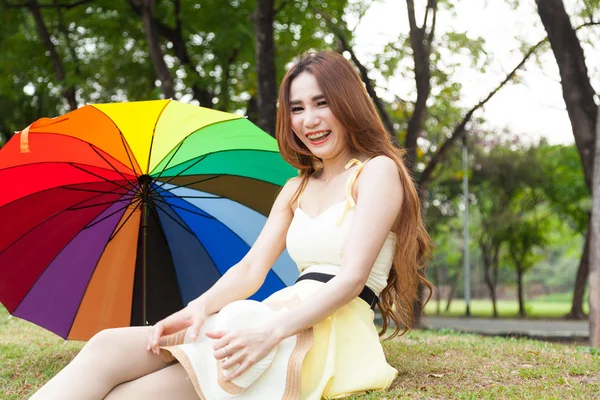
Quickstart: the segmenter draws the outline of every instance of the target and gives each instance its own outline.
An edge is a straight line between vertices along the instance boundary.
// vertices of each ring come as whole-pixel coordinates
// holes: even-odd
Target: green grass
[[[557,298],[552,298],[547,300],[532,300],[525,303],[526,312],[528,317],[535,318],[561,318],[569,312],[572,304],[567,299]],[[492,304],[490,300],[482,300],[476,299],[471,301],[471,315],[478,317],[492,317]],[[515,300],[499,300],[497,303],[499,317],[518,317],[518,302]],[[465,300],[456,299],[452,301],[449,312],[445,312],[446,302],[441,301],[441,316],[461,316],[465,315]],[[437,306],[437,302],[432,300],[426,305],[425,312],[431,316],[436,315]],[[584,311],[588,313],[588,304],[584,304]]]
[[[399,373],[390,390],[350,397],[355,400],[386,399],[555,399],[571,398],[586,399],[597,398],[600,391],[600,349],[512,338],[482,337],[476,335],[460,334],[450,330],[435,331],[416,331],[383,343],[389,363],[398,369]],[[71,360],[82,347],[82,343],[64,341],[56,336],[27,322],[15,318],[8,320],[5,309],[0,310],[0,391],[7,400],[26,398]]]

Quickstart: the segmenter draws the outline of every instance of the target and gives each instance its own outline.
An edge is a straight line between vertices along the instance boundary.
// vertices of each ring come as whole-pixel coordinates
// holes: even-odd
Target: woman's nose
[[[320,120],[318,114],[315,110],[311,110],[307,109],[305,112],[304,124],[307,128],[311,128],[316,126],[319,124]]]

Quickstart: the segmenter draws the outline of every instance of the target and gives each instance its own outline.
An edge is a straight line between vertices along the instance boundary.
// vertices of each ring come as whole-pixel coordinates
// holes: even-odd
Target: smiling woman
[[[416,188],[403,162],[404,152],[393,146],[356,72],[347,60],[337,53],[327,51],[303,56],[287,73],[281,85],[276,137],[282,158],[301,172],[286,183],[277,198],[262,231],[249,252],[208,290],[182,310],[148,328],[125,328],[101,332],[90,341],[72,363],[39,391],[32,399],[74,398],[99,399],[161,398],[242,399],[304,399],[339,398],[366,391],[389,389],[398,371],[387,362],[379,339],[392,320],[397,324],[393,336],[411,327],[419,282],[431,286],[423,276],[431,242],[422,222]],[[301,274],[296,283],[274,293],[261,303],[245,300],[260,288],[271,267],[286,247]],[[377,305],[381,311],[384,325],[378,336],[373,311]]]

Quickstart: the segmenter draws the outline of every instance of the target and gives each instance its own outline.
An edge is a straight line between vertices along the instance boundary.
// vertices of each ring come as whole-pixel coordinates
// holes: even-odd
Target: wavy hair
[[[384,335],[391,321],[395,321],[396,329],[388,338],[392,338],[402,331],[402,335],[414,325],[414,307],[419,298],[419,285],[423,284],[431,290],[432,286],[426,278],[426,267],[432,248],[432,242],[422,219],[420,201],[415,184],[404,163],[405,151],[394,146],[360,78],[350,63],[341,55],[332,51],[305,54],[287,72],[280,87],[277,120],[276,137],[281,155],[289,164],[298,169],[301,180],[299,188],[292,200],[294,202],[315,172],[319,161],[295,135],[291,127],[290,92],[291,82],[303,72],[311,73],[315,78],[333,114],[341,123],[347,132],[349,145],[356,151],[371,157],[384,155],[394,160],[398,169],[404,193],[399,219],[401,223],[395,224],[397,239],[392,268],[389,275],[387,285],[381,293],[378,303],[383,319],[383,325],[379,335]]]

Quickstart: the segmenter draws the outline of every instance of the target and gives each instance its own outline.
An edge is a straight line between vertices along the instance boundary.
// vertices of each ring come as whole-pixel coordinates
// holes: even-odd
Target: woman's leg
[[[127,400],[131,399],[158,400],[170,399],[177,400],[199,400],[193,385],[187,374],[181,364],[174,364],[155,372],[129,382],[123,383],[110,392],[105,400]]]
[[[48,400],[59,399],[63,400],[102,399],[116,386],[162,369],[168,365],[158,356],[146,350],[148,337],[148,327],[130,327],[104,330],[93,337],[73,360],[34,395],[30,400]]]

